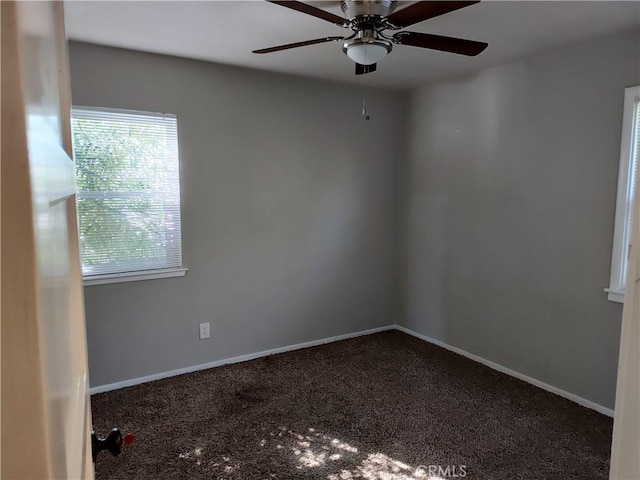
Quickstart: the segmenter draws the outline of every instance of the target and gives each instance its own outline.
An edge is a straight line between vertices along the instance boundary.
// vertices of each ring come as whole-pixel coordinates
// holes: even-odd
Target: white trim
[[[395,329],[395,325],[388,325],[382,327],[315,340],[296,344],[233,357],[183,368],[136,378],[114,383],[89,388],[91,394],[101,393],[113,390],[136,385],[165,378],[194,372],[224,365],[242,362],[271,355],[320,345],[372,334]]]
[[[631,213],[631,205],[628,198],[631,194],[631,189],[633,182],[632,172],[635,149],[635,139],[633,135],[635,128],[635,115],[640,95],[640,86],[625,88],[623,118],[620,150],[614,232],[609,288],[604,290],[609,293],[608,297],[610,301],[624,302],[624,293],[626,266],[628,259],[629,244],[631,239],[628,219]]]
[[[189,269],[185,267],[177,268],[157,269],[153,270],[132,272],[126,272],[88,276],[83,277],[83,284],[85,287],[90,286],[114,283],[128,282],[144,280],[148,280],[175,277],[183,277]]]
[[[396,329],[432,344],[436,345],[450,351],[463,356],[488,367],[500,372],[519,379],[537,387],[567,399],[588,408],[613,418],[614,416],[614,410],[603,406],[543,382],[490,361],[461,349],[450,345],[441,341],[416,332],[405,327],[396,325]]]
[[[619,303],[624,303],[625,293],[624,291],[620,291],[614,290],[610,288],[605,288],[604,291],[607,292],[608,296],[608,300],[611,301]]]
[[[410,335],[458,354],[505,374],[517,378],[537,387],[555,394],[588,408],[613,418],[615,411],[611,409],[525,375],[443,342],[398,325],[388,325],[382,327],[320,339],[239,356],[229,358],[174,370],[94,387],[90,388],[90,394],[101,393],[174,376],[185,374],[229,364],[237,363],[271,355],[320,345],[390,330],[397,330]]]

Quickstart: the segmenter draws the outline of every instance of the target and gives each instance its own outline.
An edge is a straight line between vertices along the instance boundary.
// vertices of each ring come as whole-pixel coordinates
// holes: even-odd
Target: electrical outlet
[[[200,339],[205,339],[210,338],[210,323],[208,322],[206,323],[201,323],[200,326],[199,331],[199,335]]]

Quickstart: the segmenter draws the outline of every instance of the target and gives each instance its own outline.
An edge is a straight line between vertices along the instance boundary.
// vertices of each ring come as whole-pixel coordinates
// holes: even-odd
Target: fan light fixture
[[[380,45],[363,43],[364,44],[353,44],[347,47],[346,52],[349,58],[355,62],[362,65],[372,65],[383,59],[388,53],[388,49],[384,46]]]
[[[344,41],[343,50],[351,60],[360,65],[371,65],[375,64],[384,58],[392,49],[392,43],[379,38],[369,37],[359,37]]]

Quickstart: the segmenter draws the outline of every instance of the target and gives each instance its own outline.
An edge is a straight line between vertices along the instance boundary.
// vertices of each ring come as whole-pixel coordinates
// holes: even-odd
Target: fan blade
[[[355,69],[355,75],[361,75],[370,73],[376,71],[377,67],[376,63],[368,65],[364,65],[357,63],[356,62]]]
[[[310,15],[319,18],[337,25],[341,27],[348,27],[348,21],[344,18],[338,16],[326,11],[298,1],[288,1],[266,0],[272,3],[292,9],[296,11]]]
[[[401,44],[406,45],[437,50],[469,56],[476,56],[486,49],[488,45],[487,43],[450,37],[412,32],[399,32],[392,37]]]
[[[261,54],[274,52],[284,50],[305,46],[335,41],[344,40],[344,37],[332,36],[334,37],[328,37],[317,39],[305,41],[282,45],[278,46],[255,50],[251,53]]]
[[[479,0],[473,1],[421,1],[393,13],[386,19],[388,23],[397,29],[406,27],[423,21],[432,18],[463,8],[479,3]]]

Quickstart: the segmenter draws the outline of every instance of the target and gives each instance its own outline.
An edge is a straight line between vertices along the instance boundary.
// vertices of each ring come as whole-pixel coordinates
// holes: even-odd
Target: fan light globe
[[[353,44],[348,47],[346,52],[350,59],[359,64],[364,65],[371,65],[376,63],[385,57],[388,53],[388,49],[381,45],[366,43],[368,44]]]

